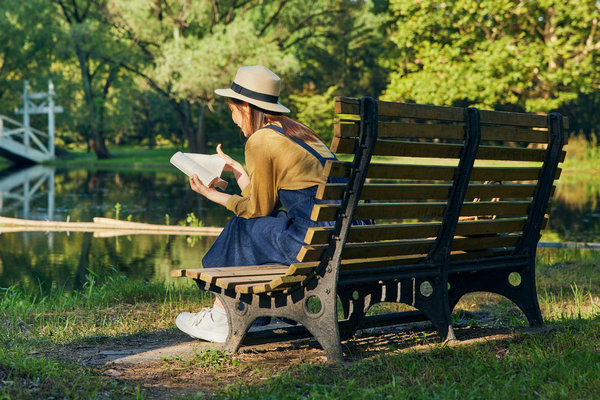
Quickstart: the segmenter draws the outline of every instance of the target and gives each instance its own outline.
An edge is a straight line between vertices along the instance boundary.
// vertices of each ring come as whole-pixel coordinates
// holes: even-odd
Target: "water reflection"
[[[590,176],[587,180],[581,180],[581,176],[576,180],[566,175],[559,183],[554,197],[552,209],[547,230],[553,232],[562,241],[587,242],[600,242],[600,180],[594,179]]]
[[[54,197],[55,169],[37,165],[23,169],[8,169],[0,173],[0,213],[4,214],[13,211],[19,212],[22,217],[26,219],[35,218],[30,211],[32,202],[40,198],[47,198],[47,212],[45,216],[51,220],[53,219],[54,207]]]
[[[216,238],[212,237],[200,237],[192,241],[184,236],[141,235],[104,238],[93,237],[92,233],[38,232],[20,232],[0,235],[0,286],[4,287],[14,284],[21,284],[25,286],[37,286],[45,292],[60,287],[67,292],[81,288],[89,271],[101,275],[113,269],[135,280],[149,280],[164,281],[168,279],[170,270],[178,268],[201,268],[201,259]]]
[[[171,225],[184,219],[188,213],[193,212],[207,226],[223,226],[230,215],[227,210],[206,200],[189,189],[186,178],[173,168],[155,171],[125,170],[110,171],[106,170],[66,169],[57,169],[40,166],[36,166],[21,170],[8,170],[0,172],[0,215],[17,218],[47,220],[91,221],[93,217],[101,217],[125,219],[140,222],[164,224],[168,218]],[[232,184],[230,190],[235,190],[235,184]]]
[[[126,170],[110,171],[104,170],[58,169],[37,166],[21,170],[7,170],[0,172],[0,216],[28,219],[90,222],[95,217],[129,219],[136,222],[177,224],[193,212],[205,226],[223,226],[231,214],[222,207],[207,201],[189,189],[186,178],[178,171],[169,169],[152,171]],[[172,268],[201,268],[201,259],[216,237],[197,237],[149,235],[97,238],[90,233],[36,232],[14,233],[0,233],[0,287],[17,284],[41,286],[45,291],[60,286],[68,290],[77,289],[82,285],[88,270],[99,272],[114,269],[133,279],[155,279],[161,281],[167,279]],[[236,190],[235,183],[228,186]]]

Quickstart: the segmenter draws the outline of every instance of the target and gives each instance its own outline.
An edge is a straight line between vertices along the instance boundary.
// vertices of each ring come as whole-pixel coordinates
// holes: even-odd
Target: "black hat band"
[[[255,100],[264,101],[269,103],[278,104],[278,96],[274,96],[262,93],[256,92],[252,90],[243,87],[233,82],[231,86],[231,90],[246,97],[251,98]]]

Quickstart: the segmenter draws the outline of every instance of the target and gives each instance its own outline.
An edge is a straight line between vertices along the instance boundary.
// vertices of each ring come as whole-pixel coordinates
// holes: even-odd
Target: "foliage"
[[[282,1],[278,4],[272,2],[252,1],[241,3],[225,1],[191,3],[187,1],[175,0],[155,3],[152,7],[139,7],[139,1],[114,0],[106,9],[111,23],[119,28],[119,36],[128,40],[133,51],[130,59],[122,62],[123,67],[143,78],[148,86],[165,97],[173,108],[181,129],[182,137],[193,151],[205,151],[207,142],[206,124],[207,110],[213,110],[216,97],[214,89],[220,87],[228,87],[238,67],[242,65],[263,64],[285,77],[298,73],[298,61],[294,52],[295,46],[329,28],[329,22],[344,9],[345,1],[321,1],[309,3],[297,0]]]
[[[29,80],[33,88],[40,87],[47,87],[48,70],[51,64],[53,44],[57,31],[46,23],[52,10],[47,4],[47,0],[33,0],[28,2],[14,1],[3,1],[0,5],[0,113],[7,114],[11,113],[14,108],[22,107],[20,96],[23,91],[23,80]]]
[[[453,0],[441,2],[433,0],[414,2],[391,0],[390,5],[394,21],[390,29],[390,38],[396,45],[396,51],[387,59],[388,67],[392,70],[390,84],[386,90],[385,99],[399,99],[446,105],[466,104],[490,108],[502,107],[530,111],[549,111],[577,98],[580,93],[592,93],[600,82],[598,65],[600,32],[597,28],[600,12],[600,5],[594,1],[570,2],[553,0],[537,1],[477,0],[459,1]]]
[[[380,96],[384,99],[451,105],[469,105],[508,110],[545,112],[556,109],[570,117],[572,130],[593,138],[600,127],[596,110],[599,103],[599,2],[526,1],[488,0],[407,2],[398,0],[351,1],[251,0],[197,0],[35,0],[0,2],[0,112],[9,116],[20,105],[23,80],[28,79],[34,91],[46,90],[48,77],[54,80],[58,104],[65,107],[65,112],[57,116],[57,145],[87,147],[103,158],[110,154],[104,143],[141,144],[153,147],[166,140],[181,150],[207,151],[218,143],[239,147],[239,132],[231,122],[223,101],[216,98],[213,89],[228,86],[239,65],[261,63],[277,72],[283,79],[281,101],[293,111],[291,116],[312,127],[327,140],[331,134],[332,99],[336,96]],[[44,128],[45,116],[33,118],[34,127]]]

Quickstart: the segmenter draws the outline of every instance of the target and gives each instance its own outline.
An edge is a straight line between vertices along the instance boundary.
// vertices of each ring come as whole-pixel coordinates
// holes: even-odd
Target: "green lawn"
[[[501,339],[449,346],[440,343],[418,330],[410,335],[414,345],[388,349],[376,355],[339,365],[324,365],[307,360],[300,364],[277,369],[269,368],[268,357],[249,365],[218,351],[206,351],[189,360],[165,359],[159,370],[176,381],[197,372],[205,376],[217,372],[224,376],[243,376],[222,381],[209,394],[214,398],[253,399],[424,398],[462,399],[515,398],[597,398],[600,393],[600,253],[569,250],[552,251],[540,250],[538,261],[538,283],[540,306],[549,329],[532,331],[522,330],[526,323],[523,317],[508,301],[489,295],[471,295],[460,302],[456,319],[458,328],[468,325],[472,329],[502,327],[515,332]],[[58,288],[48,296],[15,287],[1,289],[0,297],[0,398],[153,398],[147,388],[118,377],[107,377],[99,371],[55,360],[50,356],[39,356],[39,352],[53,346],[117,342],[126,335],[144,340],[144,335],[157,330],[175,331],[173,320],[180,311],[197,308],[197,290],[191,283],[179,284],[135,283],[117,275],[101,277],[90,275],[83,290],[67,294]],[[187,394],[174,398],[203,398],[207,389],[199,386]],[[493,315],[493,319],[479,319],[477,315]]]
[[[491,296],[479,294],[466,296],[458,305],[457,326],[469,325],[475,328],[506,327],[515,332],[502,339],[450,346],[430,341],[432,337],[416,332],[411,339],[416,345],[401,349],[391,348],[377,355],[335,366],[308,361],[276,370],[266,365],[247,365],[221,352],[207,351],[188,361],[165,359],[161,369],[174,379],[183,379],[194,371],[218,371],[225,375],[249,377],[221,382],[208,394],[214,398],[248,399],[429,398],[458,399],[520,398],[569,399],[600,399],[600,252],[573,250],[540,250],[537,263],[538,299],[549,330],[523,331],[526,321],[510,302]],[[128,336],[144,339],[144,335],[157,330],[175,331],[173,322],[178,312],[198,308],[197,288],[191,284],[160,284],[149,282],[132,282],[118,275],[98,276],[89,275],[84,290],[68,294],[57,288],[49,295],[18,287],[0,288],[0,399],[79,398],[152,398],[151,392],[134,382],[104,375],[99,371],[38,355],[49,346],[103,343]],[[96,160],[94,153],[76,152],[70,159],[58,160],[55,164],[62,167],[133,168],[166,168],[176,148],[164,147],[152,150],[122,147],[110,150],[115,157],[107,160]],[[572,141],[575,155],[565,163],[565,172],[575,177],[597,168],[598,151],[583,148]],[[205,398],[206,390],[199,387],[181,398]],[[239,161],[243,158],[241,148],[229,153]],[[494,315],[494,320],[478,319],[477,315]],[[585,152],[583,159],[576,155]]]
[[[120,146],[108,148],[112,157],[107,159],[98,159],[94,153],[83,150],[71,150],[68,155],[47,164],[65,168],[96,168],[109,169],[113,168],[126,169],[135,169],[144,168],[148,169],[165,168],[171,168],[172,166],[169,161],[172,155],[177,151],[182,150],[172,146],[161,146],[151,149],[138,146]],[[228,149],[223,149],[226,153],[238,160],[243,161],[243,148],[232,148]],[[213,148],[210,152],[214,152]]]

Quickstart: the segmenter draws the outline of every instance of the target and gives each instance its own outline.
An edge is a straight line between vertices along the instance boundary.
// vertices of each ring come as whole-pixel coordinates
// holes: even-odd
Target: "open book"
[[[215,155],[211,155],[192,153],[187,153],[177,152],[171,157],[170,162],[189,177],[196,174],[204,185],[209,187],[213,186],[225,190],[227,186],[227,182],[220,178],[224,167],[226,163],[224,159]]]

